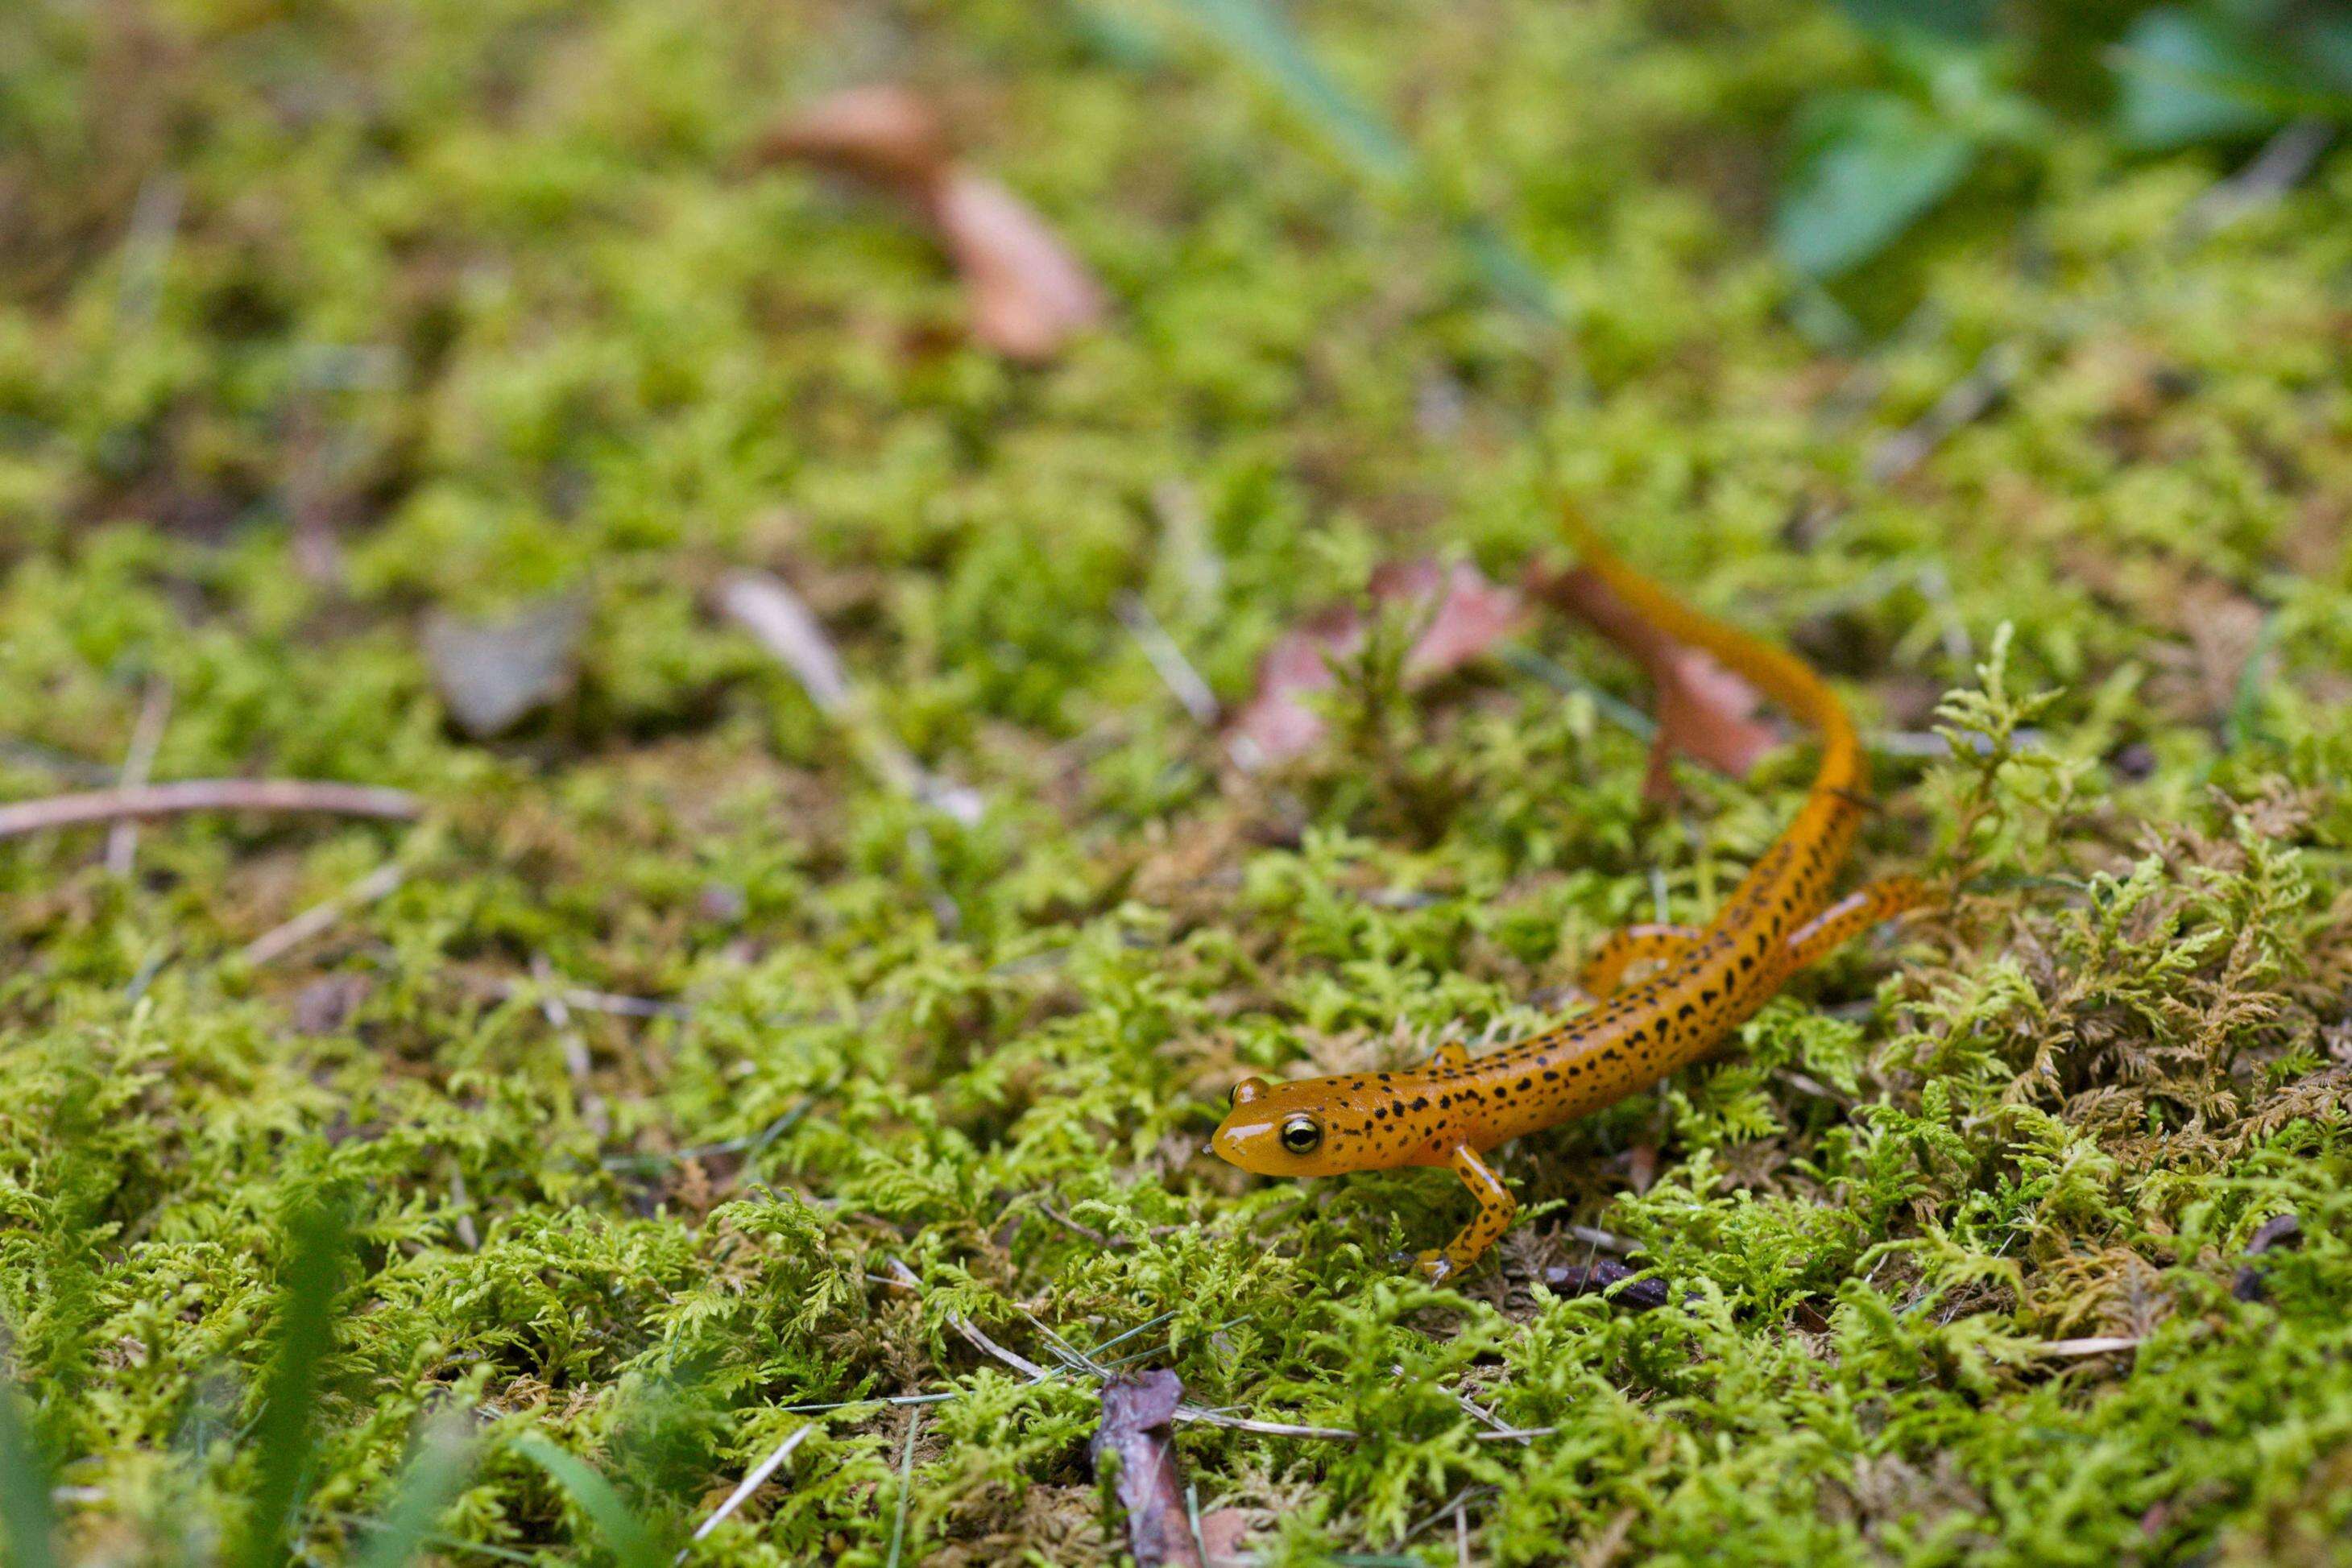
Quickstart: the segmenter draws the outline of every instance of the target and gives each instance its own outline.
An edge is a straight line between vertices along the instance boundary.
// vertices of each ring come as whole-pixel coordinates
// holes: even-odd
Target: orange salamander
[[[1591,569],[1633,611],[1667,635],[1706,651],[1818,731],[1823,752],[1804,807],[1704,928],[1642,924],[1614,932],[1584,967],[1580,982],[1596,1005],[1569,1021],[1473,1061],[1459,1042],[1441,1046],[1423,1065],[1395,1071],[1326,1076],[1275,1084],[1255,1076],[1238,1082],[1212,1145],[1223,1159],[1262,1176],[1307,1176],[1394,1167],[1451,1166],[1477,1199],[1477,1214],[1444,1247],[1417,1255],[1423,1276],[1437,1281],[1467,1269],[1507,1228],[1518,1206],[1482,1152],[1611,1104],[1708,1055],[1735,1026],[1753,1015],[1795,972],[1878,922],[1925,904],[1927,892],[1914,878],[1889,878],[1831,903],[1830,884],[1848,855],[1867,801],[1864,765],[1856,732],[1838,698],[1802,660],[1699,613],[1624,564],[1575,516],[1564,526]],[[1627,986],[1625,971],[1640,963],[1664,963],[1653,977]]]

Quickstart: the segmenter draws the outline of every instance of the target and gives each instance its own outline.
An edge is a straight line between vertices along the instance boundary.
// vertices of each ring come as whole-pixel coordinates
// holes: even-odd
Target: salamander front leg
[[[1460,1040],[1450,1040],[1434,1047],[1427,1065],[1442,1069],[1457,1069],[1466,1066],[1470,1057],[1467,1049]]]
[[[1481,1257],[1510,1225],[1518,1207],[1517,1201],[1499,1176],[1476,1151],[1464,1145],[1453,1150],[1449,1164],[1478,1201],[1478,1212],[1444,1248],[1420,1252],[1414,1261],[1418,1271],[1433,1284],[1464,1272]]]
[[[1595,999],[1605,999],[1618,989],[1626,970],[1635,963],[1672,959],[1702,934],[1696,928],[1679,925],[1644,923],[1623,927],[1612,934],[1579,973],[1579,988]]]

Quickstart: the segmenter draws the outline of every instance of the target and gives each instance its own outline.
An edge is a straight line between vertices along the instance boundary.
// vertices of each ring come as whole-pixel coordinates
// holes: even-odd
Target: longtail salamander
[[[1665,634],[1706,651],[1817,730],[1823,747],[1818,773],[1803,807],[1780,839],[1753,864],[1711,923],[1702,928],[1646,924],[1616,931],[1584,967],[1580,982],[1596,1005],[1565,1023],[1474,1060],[1458,1042],[1443,1046],[1421,1067],[1270,1083],[1255,1076],[1239,1082],[1212,1145],[1227,1161],[1257,1174],[1299,1177],[1404,1166],[1451,1166],[1476,1198],[1477,1213],[1444,1247],[1417,1254],[1418,1270],[1433,1281],[1465,1270],[1509,1227],[1517,1204],[1482,1152],[1606,1106],[1706,1056],[1798,970],[1872,925],[1927,902],[1927,890],[1913,878],[1889,878],[1831,903],[1830,884],[1847,857],[1868,800],[1859,739],[1841,702],[1803,660],[1699,613],[1627,566],[1572,514],[1564,526],[1591,570],[1626,604]],[[1655,976],[1627,986],[1625,971],[1643,962],[1665,965]]]

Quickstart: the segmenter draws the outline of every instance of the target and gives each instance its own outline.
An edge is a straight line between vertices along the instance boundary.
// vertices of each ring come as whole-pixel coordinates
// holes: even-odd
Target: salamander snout
[[[1234,1085],[1230,1111],[1212,1138],[1212,1147],[1219,1156],[1242,1168],[1261,1175],[1297,1176],[1353,1168],[1330,1157],[1334,1138],[1328,1114],[1311,1082],[1273,1087],[1261,1078],[1250,1077]]]

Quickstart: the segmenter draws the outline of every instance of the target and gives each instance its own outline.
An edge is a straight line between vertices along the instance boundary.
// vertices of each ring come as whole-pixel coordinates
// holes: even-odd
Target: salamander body
[[[1834,903],[1829,894],[1868,805],[1863,754],[1852,723],[1834,694],[1802,660],[1694,611],[1625,564],[1573,516],[1565,525],[1591,569],[1632,609],[1667,635],[1706,650],[1816,729],[1822,758],[1804,807],[1704,928],[1640,925],[1616,932],[1584,967],[1581,983],[1597,1005],[1563,1024],[1473,1060],[1460,1045],[1443,1046],[1425,1064],[1398,1071],[1328,1076],[1276,1084],[1255,1077],[1239,1082],[1212,1145],[1223,1159],[1258,1174],[1300,1176],[1405,1166],[1451,1166],[1476,1197],[1479,1212],[1445,1247],[1419,1254],[1417,1267],[1439,1281],[1471,1265],[1508,1227],[1517,1205],[1482,1152],[1616,1103],[1712,1052],[1730,1030],[1757,1011],[1796,971],[1871,925],[1926,902],[1925,888],[1908,877],[1879,882]],[[1625,971],[1639,963],[1664,964],[1651,977],[1626,986]]]

